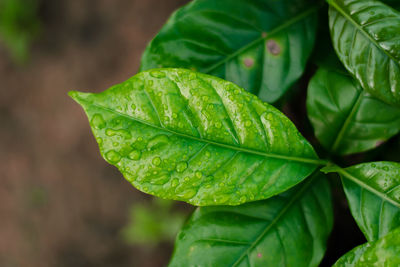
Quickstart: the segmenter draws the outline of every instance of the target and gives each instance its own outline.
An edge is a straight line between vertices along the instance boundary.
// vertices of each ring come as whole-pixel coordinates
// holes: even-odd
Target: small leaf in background
[[[169,266],[298,266],[318,266],[325,252],[327,240],[333,225],[333,214],[329,184],[324,175],[318,173],[301,184],[291,190],[267,200],[254,202],[235,207],[224,206],[214,207],[202,207],[197,209],[177,237],[174,253]]]
[[[0,0],[0,44],[4,45],[10,52],[14,60],[18,63],[22,63],[26,61],[29,55],[29,48],[31,44],[38,32],[40,27],[40,23],[37,16],[38,2],[35,0]]]
[[[175,12],[145,50],[141,63],[141,70],[163,67],[175,67],[192,69],[220,77],[233,82],[259,96],[262,100],[272,103],[279,99],[299,78],[303,73],[314,44],[317,21],[317,11],[321,2],[312,0],[291,0],[271,1],[249,0],[195,0]]]
[[[307,110],[308,116],[313,126],[315,134],[325,149],[333,153],[341,155],[363,152],[378,146],[391,137],[400,132],[400,109],[385,103],[371,96],[363,90],[357,81],[340,69],[336,70],[332,69],[320,68],[311,80],[309,84],[307,96]]]
[[[400,28],[400,13],[379,1],[373,0],[358,0],[354,1],[342,0],[328,0],[330,7],[329,11],[331,35],[333,41],[333,45],[340,59],[348,70],[359,82],[366,91],[385,102],[393,105],[400,106],[400,40],[399,36]]]
[[[294,186],[311,174],[317,167],[325,162],[318,159],[312,147],[282,113],[234,84],[215,77],[182,69],[156,69],[137,74],[127,81],[98,94],[71,92],[70,94],[85,110],[103,157],[111,164],[115,165],[132,184],[141,191],[164,198],[184,201],[196,205],[236,205],[247,202],[269,198]]]
[[[397,228],[384,237],[374,242],[370,242],[357,247],[346,254],[339,259],[334,265],[334,267],[346,267],[369,266],[382,266],[393,267],[400,266],[400,228]]]
[[[338,172],[342,178],[342,181],[351,212],[361,230],[364,234],[368,241],[374,241],[385,235],[392,230],[400,226],[400,164],[393,162],[374,162],[370,163],[364,163],[343,169],[336,166],[323,168],[323,171],[332,172]]]
[[[136,203],[132,204],[130,214],[130,222],[122,229],[121,233],[122,237],[128,244],[150,246],[155,246],[161,242],[169,242],[175,239],[176,235],[186,219],[186,215],[185,213],[173,210],[173,201],[156,198],[150,203]]]

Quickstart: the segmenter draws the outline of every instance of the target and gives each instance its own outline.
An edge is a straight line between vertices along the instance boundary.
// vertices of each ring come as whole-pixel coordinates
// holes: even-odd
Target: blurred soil
[[[154,36],[173,10],[188,1],[182,0],[101,0],[59,1],[45,0],[41,2],[40,14],[43,25],[41,34],[33,48],[30,62],[22,67],[14,65],[4,49],[0,50],[0,267],[93,266],[164,266],[173,250],[170,244],[162,244],[154,248],[125,245],[120,236],[120,228],[127,223],[129,206],[134,202],[144,202],[150,199],[129,185],[118,172],[101,158],[82,109],[67,96],[67,92],[72,89],[99,92],[136,74],[142,53],[148,41]]]

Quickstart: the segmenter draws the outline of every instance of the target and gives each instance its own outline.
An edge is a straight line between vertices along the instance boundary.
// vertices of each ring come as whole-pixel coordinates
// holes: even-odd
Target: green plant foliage
[[[147,47],[141,61],[141,72],[126,81],[98,94],[70,92],[70,96],[83,106],[103,157],[118,169],[133,186],[142,191],[163,198],[183,201],[199,206],[177,237],[170,266],[319,266],[325,253],[328,236],[332,229],[333,211],[329,184],[322,172],[339,174],[342,182],[335,181],[334,195],[340,211],[347,208],[339,186],[343,186],[351,214],[369,242],[353,250],[337,262],[336,266],[400,266],[400,163],[392,162],[399,160],[400,104],[400,13],[394,9],[400,7],[400,0],[327,0],[328,5],[316,0],[194,0],[174,13]],[[135,221],[122,232],[133,242],[153,243],[167,239],[168,226],[178,225],[167,216],[172,211],[170,206],[158,206],[149,210],[137,206],[132,213]],[[286,116],[274,107],[261,101],[273,102],[281,108],[329,159],[319,159],[314,149]],[[336,236],[330,243],[333,251],[355,242],[356,233],[347,231],[346,237]],[[316,139],[305,118],[303,98],[308,86],[307,111]],[[340,214],[337,230],[355,223]],[[336,251],[331,253],[321,264],[328,265]],[[281,98],[290,87],[295,90]]]
[[[38,4],[36,0],[0,0],[0,43],[4,44],[9,50],[15,61],[21,63],[27,60],[29,53],[29,47],[36,36],[40,27],[39,21],[37,17],[37,8]]]
[[[257,95],[263,100],[271,103],[279,99],[294,83],[302,74],[314,44],[317,20],[317,11],[320,5],[320,1],[308,0],[286,0],[274,1],[252,0],[195,0],[174,13],[159,33],[151,42],[144,53],[141,64],[141,70],[163,67],[172,67],[187,68],[214,75],[233,82]]]
[[[339,173],[342,178],[344,188],[350,207],[352,214],[363,233],[369,241],[374,241],[385,235],[392,230],[400,226],[400,164],[393,162],[375,162],[356,165],[348,168],[343,169],[336,166],[330,167],[326,167],[324,171]]]
[[[335,263],[334,267],[350,267],[373,266],[386,266],[391,267],[400,266],[400,228],[397,228],[384,237],[374,242],[367,243],[355,248],[348,253],[342,257]]]
[[[282,194],[266,200],[249,203],[235,207],[224,206],[214,207],[202,207],[197,209],[191,218],[178,235],[175,249],[170,266],[304,266],[318,266],[325,252],[327,239],[331,230],[333,222],[333,216],[329,183],[322,174],[316,174],[298,186]]]
[[[362,152],[377,146],[400,131],[400,109],[387,104],[373,97],[364,91],[360,85],[343,70],[337,70],[320,68],[311,80],[309,84],[307,98],[307,108],[308,116],[312,123],[315,130],[315,135],[324,147],[329,151],[338,154],[343,155]]]
[[[122,229],[121,233],[124,240],[129,244],[149,246],[155,246],[161,242],[169,241],[173,241],[180,228],[183,224],[186,217],[184,213],[173,210],[173,201],[156,198],[150,203],[136,203],[132,204],[130,214],[130,222]]]
[[[86,111],[103,157],[111,164],[115,165],[134,186],[144,192],[164,198],[184,201],[198,206],[211,205],[235,205],[251,201],[265,199],[286,190],[300,182],[314,171],[316,167],[324,162],[319,160],[310,144],[305,140],[290,121],[275,108],[263,102],[234,84],[211,76],[182,69],[158,69],[140,73],[127,81],[99,94],[89,94],[74,92],[70,94]]]
[[[354,75],[360,83],[364,89],[376,97],[390,104],[400,106],[400,43],[398,38],[400,30],[400,13],[379,1],[373,0],[359,0],[355,1],[345,0],[328,0],[331,7],[329,11],[331,33],[334,47],[340,59],[350,73]]]

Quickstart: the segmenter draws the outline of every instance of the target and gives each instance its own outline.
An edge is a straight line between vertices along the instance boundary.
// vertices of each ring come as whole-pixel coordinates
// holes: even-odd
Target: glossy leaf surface
[[[278,110],[230,82],[211,76],[181,69],[158,69],[139,73],[130,79],[99,94],[90,94],[71,92],[71,96],[83,106],[89,118],[92,129],[104,158],[119,169],[128,181],[141,191],[164,198],[185,201],[195,205],[217,205],[221,204],[234,205],[250,201],[265,199],[288,189],[301,181],[313,172],[320,163],[311,145],[304,139],[291,122]]]
[[[286,0],[274,1],[252,0],[195,0],[174,13],[159,33],[151,42],[145,51],[141,64],[141,70],[163,67],[172,67],[187,68],[214,75],[233,82],[258,96],[263,100],[271,103],[277,100],[302,74],[314,44],[316,28],[318,1],[312,0]]]
[[[348,70],[360,83],[365,90],[379,99],[393,105],[400,106],[400,40],[399,36],[400,28],[400,13],[379,1],[373,0],[328,0],[331,7],[329,12],[331,33],[334,47],[340,59]]]
[[[400,228],[393,231],[386,236],[374,242],[367,243],[357,247],[346,254],[342,257],[335,263],[334,267],[341,267],[376,266],[395,267],[400,266]]]
[[[338,154],[343,155],[362,152],[377,146],[400,131],[400,108],[396,108],[377,99],[364,91],[358,83],[358,82],[341,70],[326,69],[320,68],[310,82],[308,89],[307,102],[307,108],[308,116],[313,126],[316,137],[328,151]]]
[[[392,162],[374,162],[357,165],[344,169],[332,167],[331,171],[336,171],[341,175],[344,188],[349,204],[351,212],[357,223],[364,234],[369,241],[374,241],[385,235],[392,230],[400,226],[400,164]]]
[[[246,204],[234,207],[223,206],[198,208],[178,235],[175,246],[175,250],[171,261],[170,266],[294,266],[298,267],[307,266],[318,266],[324,254],[328,237],[332,228],[333,219],[330,188],[328,183],[323,174],[318,174],[316,179],[311,178],[294,188],[270,199]]]

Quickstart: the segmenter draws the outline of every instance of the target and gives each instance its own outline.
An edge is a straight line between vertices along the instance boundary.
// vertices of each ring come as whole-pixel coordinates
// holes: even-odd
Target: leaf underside
[[[206,207],[198,208],[178,235],[175,246],[175,250],[169,266],[306,266],[318,266],[325,252],[327,239],[332,228],[333,219],[331,197],[329,184],[322,174],[317,174],[291,190],[267,200],[254,202],[235,207],[220,206],[216,207]]]
[[[400,28],[400,13],[379,1],[373,0],[329,0],[330,7],[329,11],[331,36],[332,36],[333,45],[340,59],[349,72],[358,80],[364,89],[374,96],[392,105],[400,106],[400,40],[399,36]]]
[[[358,83],[351,77],[347,75],[340,69],[336,70],[330,69],[320,68],[311,80],[308,88],[307,101],[307,108],[308,116],[313,126],[315,134],[325,149],[336,154],[344,155],[363,152],[369,149],[375,148],[400,131],[400,109],[385,103],[373,97],[364,91]]]
[[[371,162],[357,165],[343,169],[334,169],[331,171],[336,171],[341,175],[344,188],[349,204],[351,212],[361,230],[364,234],[368,241],[374,241],[384,236],[392,230],[400,226],[400,164],[393,162]]]
[[[257,0],[201,0],[196,0],[175,12],[145,50],[141,63],[141,70],[164,67],[172,67],[187,68],[220,77],[235,83],[258,96],[263,100],[271,103],[280,98],[285,92],[302,74],[314,44],[316,32],[318,1],[302,0],[265,1]]]
[[[119,169],[128,181],[141,191],[163,198],[185,201],[195,205],[236,205],[250,201],[265,199],[284,191],[300,182],[314,171],[320,163],[312,147],[282,113],[234,84],[212,76],[181,69],[158,69],[139,73],[127,81],[98,94],[88,94],[72,92],[71,96],[82,105],[90,121],[93,133],[100,147],[100,151],[104,158]]]
[[[374,242],[367,243],[357,247],[346,254],[339,259],[334,265],[334,267],[341,267],[376,266],[386,266],[391,267],[400,266],[400,228],[397,228],[384,237]]]

